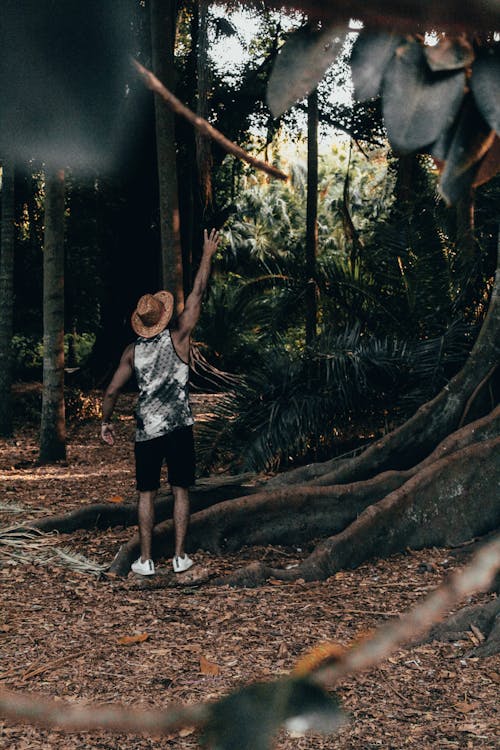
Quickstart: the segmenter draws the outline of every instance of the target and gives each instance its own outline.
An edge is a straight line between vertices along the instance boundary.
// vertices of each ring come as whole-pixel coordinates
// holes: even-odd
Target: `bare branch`
[[[133,60],[134,65],[142,77],[148,88],[157,93],[176,114],[188,120],[199,132],[215,141],[225,151],[245,161],[255,168],[265,172],[273,177],[284,181],[288,179],[287,175],[266,162],[256,159],[239,146],[227,138],[204,119],[194,113],[163,85],[154,74],[143,66],[138,61]]]
[[[457,571],[445,582],[396,622],[388,624],[377,631],[374,636],[349,649],[332,664],[315,670],[313,680],[324,686],[335,684],[342,676],[355,673],[373,666],[377,664],[402,645],[423,635],[453,609],[459,602],[475,593],[488,589],[500,567],[500,535],[478,552],[467,566]]]
[[[139,710],[126,706],[106,706],[70,704],[0,689],[0,715],[11,720],[27,722],[69,731],[88,731],[102,729],[113,732],[155,734],[167,733],[186,726],[198,727],[205,724],[210,714],[209,704],[198,704],[190,706],[169,706],[163,710]]]

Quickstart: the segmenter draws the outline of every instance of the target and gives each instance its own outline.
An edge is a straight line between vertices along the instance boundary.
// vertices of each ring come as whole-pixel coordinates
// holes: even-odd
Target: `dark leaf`
[[[347,720],[337,702],[322,689],[307,680],[284,679],[273,683],[256,683],[226,697],[213,706],[212,717],[207,730],[207,738],[212,750],[268,750],[277,731],[284,723],[290,730],[303,732],[313,728],[319,732],[334,732]]]
[[[386,69],[398,46],[404,42],[404,37],[390,32],[381,32],[365,31],[360,34],[353,47],[350,63],[354,88],[354,96],[359,102],[375,97],[379,94]]]
[[[212,22],[215,26],[216,38],[223,37],[230,38],[228,37],[237,36],[237,30],[235,26],[227,19],[223,17],[217,17],[219,18],[214,18]]]
[[[433,72],[458,70],[472,65],[475,55],[473,48],[469,41],[463,37],[443,37],[435,46],[425,46],[424,51],[429,66]]]
[[[402,154],[417,151],[436,141],[442,132],[448,129],[454,121],[463,98],[465,85],[465,71],[459,71],[448,73],[432,73],[428,67],[422,45],[412,40],[397,52],[384,77],[382,92],[384,121],[392,148]]]
[[[489,47],[482,48],[478,53],[477,58],[472,68],[472,75],[470,85],[478,108],[484,118],[495,131],[500,135],[500,43]]]
[[[267,99],[269,107],[274,117],[280,116],[295,102],[307,96],[316,86],[328,68],[334,61],[345,40],[345,30],[337,27],[329,27],[319,30],[313,30],[309,27],[304,27],[293,34],[280,51],[275,62],[269,81],[267,91]]]
[[[474,179],[478,163],[485,155],[491,147],[495,138],[495,135],[476,107],[473,98],[468,96],[456,125],[449,134],[449,144],[446,150],[446,160],[440,183],[440,191],[447,203],[454,204],[471,189]]]

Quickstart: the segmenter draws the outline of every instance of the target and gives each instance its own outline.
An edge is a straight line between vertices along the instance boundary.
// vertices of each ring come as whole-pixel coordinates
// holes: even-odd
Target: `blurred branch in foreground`
[[[433,625],[442,619],[460,602],[476,593],[489,589],[500,566],[500,535],[479,550],[468,565],[452,574],[450,578],[398,620],[382,627],[370,638],[349,648],[339,655],[339,649],[332,646],[330,656],[334,658],[333,663],[326,663],[321,657],[324,651],[319,647],[310,654],[308,667],[307,657],[300,662],[301,668],[296,670],[294,676],[274,683],[267,683],[265,688],[250,685],[238,694],[247,698],[250,691],[265,690],[267,696],[275,690],[282,695],[285,689],[298,684],[297,674],[320,686],[330,686],[346,675],[355,673],[375,665],[406,643],[424,634]],[[0,689],[0,715],[7,720],[22,721],[72,731],[103,729],[116,732],[156,734],[167,733],[185,726],[194,727],[210,726],[214,717],[223,717],[229,724],[234,717],[218,708],[227,703],[228,699],[237,700],[239,695],[234,693],[215,704],[198,704],[190,706],[168,706],[164,709],[145,711],[133,709],[129,707],[77,705],[35,697]],[[259,712],[260,703],[256,700],[252,705],[252,713]],[[259,716],[251,715],[255,723],[259,721]],[[278,720],[287,718],[276,716]]]

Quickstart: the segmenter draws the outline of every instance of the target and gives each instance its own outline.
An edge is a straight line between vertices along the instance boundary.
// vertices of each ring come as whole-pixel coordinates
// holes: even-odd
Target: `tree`
[[[13,316],[14,286],[13,281],[14,263],[14,166],[9,160],[4,160],[2,167],[2,213],[0,259],[0,359],[2,363],[0,370],[0,436],[9,437],[12,433],[12,398],[11,394],[12,374],[12,354],[11,343],[13,331]]]
[[[158,96],[155,99],[156,129],[161,231],[161,282],[163,287],[169,289],[174,295],[178,312],[183,308],[184,300],[179,205],[177,175],[177,164],[175,134],[175,119],[172,112]],[[177,3],[173,0],[151,0],[150,7],[153,71],[166,86],[172,90],[175,76],[174,65],[174,50],[176,26],[176,13]]]
[[[317,296],[316,273],[316,261],[318,249],[318,227],[317,223],[318,203],[318,97],[316,89],[309,94],[307,110],[308,114],[307,163],[307,198],[306,221],[306,272],[308,276],[306,298],[306,344],[310,346],[316,337],[317,329]]]
[[[64,397],[64,225],[65,175],[63,169],[55,169],[46,171],[45,216],[44,253],[43,275],[44,279],[43,306],[44,336],[42,412],[41,418],[39,459],[41,463],[48,463],[66,458],[65,406]]]
[[[257,585],[271,576],[283,580],[324,579],[343,567],[355,566],[370,557],[433,544],[458,544],[474,536],[486,533],[500,526],[500,443],[499,410],[494,401],[484,408],[479,420],[471,417],[477,396],[493,377],[500,363],[500,235],[499,231],[496,278],[491,283],[490,305],[479,335],[465,365],[433,399],[420,407],[412,417],[353,458],[338,459],[297,469],[263,483],[250,498],[222,503],[195,516],[192,527],[193,542],[216,548],[225,543],[236,549],[240,544],[305,540],[321,536],[325,538],[296,570],[275,570],[260,564],[222,579],[223,583]],[[440,184],[442,195],[452,204],[479,182],[484,159],[493,159],[490,176],[500,167],[492,147],[500,127],[497,108],[491,106],[491,87],[500,88],[496,65],[498,44],[485,53],[482,43],[464,41],[465,57],[458,62],[459,42],[442,37],[436,52],[425,50],[420,39],[362,33],[352,56],[356,90],[366,99],[382,91],[384,117],[391,141],[404,154],[428,151],[444,161]],[[113,561],[114,570],[126,570],[137,551],[136,539]],[[296,57],[289,66],[290,102],[297,98],[296,79],[302,73]],[[464,71],[475,58],[478,62],[471,75],[475,100],[463,92]],[[169,540],[172,526],[168,521],[156,530],[158,543]],[[304,65],[312,63],[308,56],[318,39],[312,36],[304,55]],[[414,106],[400,107],[405,93]],[[471,132],[466,129],[465,122],[475,123]],[[481,497],[481,508],[474,505],[474,498]],[[281,88],[278,112],[283,106]],[[202,528],[203,542],[196,540]],[[498,602],[492,618],[500,612]],[[391,64],[397,49],[399,57]]]

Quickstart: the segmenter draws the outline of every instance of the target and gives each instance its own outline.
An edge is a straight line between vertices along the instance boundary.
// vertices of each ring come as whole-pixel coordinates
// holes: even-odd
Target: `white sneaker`
[[[143,562],[140,557],[131,565],[131,570],[135,573],[141,575],[154,575],[155,573],[154,562],[150,559]]]
[[[186,553],[183,557],[178,556],[174,556],[172,561],[173,569],[175,573],[180,573],[188,570],[194,563],[188,556]]]

